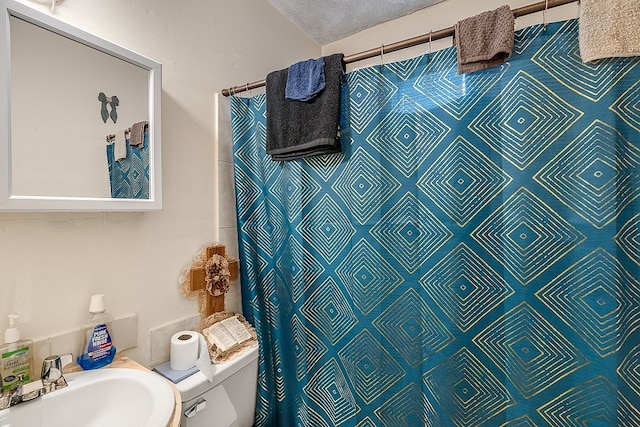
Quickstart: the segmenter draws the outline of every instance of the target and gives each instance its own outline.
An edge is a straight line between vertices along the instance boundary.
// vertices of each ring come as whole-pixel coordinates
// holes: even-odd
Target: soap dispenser
[[[9,328],[5,330],[4,337],[4,344],[0,349],[0,376],[2,379],[2,391],[13,389],[16,385],[29,382],[32,377],[33,361],[33,340],[21,339],[21,333],[19,329],[16,325],[16,321],[19,316],[10,313],[9,318]]]
[[[107,313],[103,294],[92,295],[89,309],[90,317],[85,323],[83,329],[83,340],[82,353],[77,358],[77,363],[85,370],[100,368],[112,362],[116,352],[116,348],[113,344],[111,330],[113,320],[113,316]]]

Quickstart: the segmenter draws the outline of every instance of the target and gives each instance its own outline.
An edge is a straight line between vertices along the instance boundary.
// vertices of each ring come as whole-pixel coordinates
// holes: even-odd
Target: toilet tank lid
[[[175,384],[181,395],[181,400],[185,402],[199,395],[216,386],[254,361],[258,358],[259,351],[257,346],[247,350],[232,360],[218,364],[214,364],[214,373],[213,382],[209,382],[207,378],[203,373],[199,371],[194,374]]]

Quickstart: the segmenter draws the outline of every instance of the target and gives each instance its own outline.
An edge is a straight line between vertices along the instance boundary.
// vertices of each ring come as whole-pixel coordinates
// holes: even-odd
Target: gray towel
[[[285,99],[285,90],[288,73],[287,69],[273,72],[268,74],[266,79],[267,125],[266,152],[276,161],[297,159],[304,157],[340,152],[339,133],[340,107],[340,96],[342,76],[344,71],[343,54],[335,54],[324,58],[325,64],[325,90],[311,101],[305,102]]]
[[[509,6],[505,5],[493,11],[485,12],[475,16],[458,22],[455,27],[455,34],[458,62],[458,73],[462,74],[482,70],[503,64],[512,54],[514,43],[514,27],[515,21],[513,13]]]

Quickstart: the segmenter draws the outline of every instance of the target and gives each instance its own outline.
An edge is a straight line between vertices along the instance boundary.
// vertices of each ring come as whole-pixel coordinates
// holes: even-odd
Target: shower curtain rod
[[[385,53],[389,53],[427,43],[431,41],[454,36],[455,32],[454,26],[425,34],[391,44],[371,49],[344,57],[343,62],[347,64],[379,56]],[[547,10],[548,9],[572,3],[579,2],[579,0],[547,0],[521,7],[513,10],[514,17],[516,18],[530,14]],[[227,97],[233,95],[253,89],[265,86],[266,80],[261,80],[243,85],[235,86],[228,89],[223,89],[222,94]]]

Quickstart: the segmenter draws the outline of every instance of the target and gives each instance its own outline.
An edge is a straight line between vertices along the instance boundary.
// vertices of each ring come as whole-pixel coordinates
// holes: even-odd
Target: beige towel
[[[503,64],[512,54],[514,43],[514,27],[515,21],[513,13],[509,6],[505,5],[493,11],[485,12],[475,16],[458,22],[455,27],[455,36],[458,60],[458,73],[462,74],[482,70]]]
[[[579,45],[581,58],[584,63],[599,59],[611,57],[619,57],[640,56],[640,0],[581,0],[579,16]]]
[[[124,159],[127,157],[126,141],[125,130],[120,130],[115,133],[114,146],[114,159],[117,161]]]

